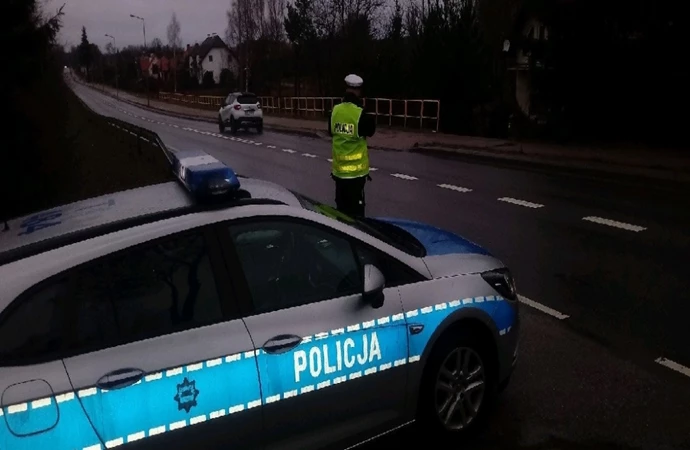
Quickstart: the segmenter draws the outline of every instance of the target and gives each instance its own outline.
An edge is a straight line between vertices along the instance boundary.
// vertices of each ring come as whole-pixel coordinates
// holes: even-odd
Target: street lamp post
[[[116,41],[114,37],[108,34],[105,34],[105,36],[111,38],[113,41],[113,45],[115,48],[116,53],[115,66],[115,76],[116,94],[116,98],[119,98],[119,80],[118,82],[119,74],[118,68],[119,56],[119,50],[118,50],[116,45]]]
[[[131,14],[130,13],[130,17],[133,18],[137,19],[142,21],[143,30],[144,42],[144,50],[146,53],[147,49],[146,39],[145,26],[145,19],[141,17]],[[149,93],[149,77],[147,73],[146,76],[146,90],[147,106],[150,106]]]

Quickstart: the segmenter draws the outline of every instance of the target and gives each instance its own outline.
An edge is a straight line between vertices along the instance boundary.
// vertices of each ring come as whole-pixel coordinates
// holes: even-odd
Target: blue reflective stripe
[[[94,432],[74,394],[71,392],[64,394],[6,407],[0,411],[0,422],[0,449],[4,450],[69,449],[81,449],[98,442],[98,437]],[[55,406],[59,409],[59,421],[55,427],[43,433],[20,437],[11,432],[20,433],[28,431],[37,431],[50,420],[50,416],[55,414]],[[45,405],[49,400],[49,404]]]
[[[368,321],[363,323],[305,337],[300,345],[292,351],[280,354],[267,354],[262,351],[258,357],[263,399],[266,404],[308,393],[348,381],[389,369],[395,365],[401,365],[407,361],[407,335],[404,318],[401,313],[394,321],[389,318]]]
[[[501,336],[509,333],[517,317],[516,307],[500,296],[480,296],[449,301],[304,337],[302,342],[294,351],[276,355],[250,351],[170,369],[148,375],[135,385],[118,390],[106,391],[92,387],[51,397],[49,403],[44,399],[4,407],[0,412],[0,450],[31,450],[41,448],[99,450],[103,448],[88,421],[80,404],[80,400],[108,447],[161,434],[247,410],[258,406],[288,399],[420,360],[434,331],[444,319],[460,308],[480,308],[494,320]],[[56,405],[59,410],[59,423],[47,432],[19,438],[8,429],[8,424],[17,432],[38,430],[50,421],[51,405]],[[424,324],[423,332],[409,337],[408,351],[407,323]],[[257,361],[262,375],[261,393],[256,370]]]
[[[477,308],[487,313],[493,320],[499,331],[499,335],[505,335],[513,325],[516,318],[516,310],[507,300],[500,296],[480,296],[454,300],[405,312],[408,323],[416,323],[424,325],[422,332],[418,334],[410,336],[410,351],[411,359],[419,358],[424,352],[431,337],[440,324],[444,320],[452,313],[461,308]]]
[[[81,401],[98,432],[106,442],[122,439],[126,442],[160,434],[200,423],[229,414],[246,410],[260,405],[260,391],[254,353],[252,351],[170,369],[149,375],[135,385],[123,389],[108,391],[92,388],[91,395],[83,395],[86,390],[80,391]]]
[[[77,392],[58,396],[59,420],[58,425],[48,431],[29,437],[15,437],[4,423],[0,431],[0,450],[49,448],[57,450],[68,449],[85,449],[93,450],[103,448],[84,414],[84,409],[108,447],[142,439],[247,410],[261,405],[260,391],[254,351],[250,351],[170,369],[148,375],[136,384],[122,389],[108,391],[95,387],[82,389]],[[4,408],[3,413],[9,417],[9,411],[27,406],[27,411],[15,412],[17,423],[24,422],[27,429],[36,427],[46,422],[41,411],[32,409],[29,402]]]

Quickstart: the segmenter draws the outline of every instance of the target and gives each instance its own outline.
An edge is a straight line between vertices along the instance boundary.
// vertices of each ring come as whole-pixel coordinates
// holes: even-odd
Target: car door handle
[[[302,337],[294,335],[279,335],[270,339],[264,344],[262,348],[266,353],[273,354],[277,354],[286,352],[298,346],[302,341]]]
[[[103,376],[98,380],[97,385],[99,388],[107,390],[112,390],[124,388],[135,384],[143,378],[145,373],[143,370],[130,368],[125,368],[113,371]]]

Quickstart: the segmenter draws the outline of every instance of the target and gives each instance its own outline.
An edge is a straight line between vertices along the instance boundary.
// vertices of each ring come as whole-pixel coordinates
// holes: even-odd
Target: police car
[[[414,421],[432,429],[430,436],[470,434],[486,418],[493,398],[507,383],[517,360],[519,325],[517,296],[509,270],[485,250],[451,233],[427,225],[396,219],[352,219],[325,205],[268,182],[242,177],[214,158],[198,151],[170,154],[178,180],[82,201],[7,222],[0,240],[0,449],[193,448],[317,449],[350,447]]]

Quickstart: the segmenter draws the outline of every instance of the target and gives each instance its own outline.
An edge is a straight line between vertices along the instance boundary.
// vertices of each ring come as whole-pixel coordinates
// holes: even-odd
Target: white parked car
[[[219,130],[222,134],[225,130],[226,126],[229,126],[232,133],[236,133],[239,128],[247,129],[254,127],[259,134],[263,131],[263,114],[259,100],[256,95],[251,93],[236,92],[228,95],[226,99],[222,102],[218,118]]]

